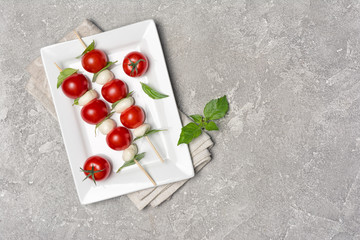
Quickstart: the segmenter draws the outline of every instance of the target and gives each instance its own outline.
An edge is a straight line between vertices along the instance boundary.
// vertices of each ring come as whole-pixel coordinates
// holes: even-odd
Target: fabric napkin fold
[[[26,85],[26,90],[48,110],[54,118],[57,118],[51,95],[42,62],[41,57],[37,57],[32,63],[30,63],[26,69],[30,74],[31,76]],[[134,204],[140,210],[149,205],[155,207],[171,197],[181,186],[185,184],[188,180],[185,180],[173,183],[139,191],[127,195]],[[213,145],[211,138],[205,132],[189,144],[190,152],[192,157],[194,168],[196,173],[202,169],[212,159],[209,150]],[[89,20],[84,20],[75,30],[82,36],[88,36],[102,32],[98,27]],[[62,42],[75,39],[76,38],[75,33],[71,32],[59,41]],[[179,110],[182,121],[184,125],[192,121]]]

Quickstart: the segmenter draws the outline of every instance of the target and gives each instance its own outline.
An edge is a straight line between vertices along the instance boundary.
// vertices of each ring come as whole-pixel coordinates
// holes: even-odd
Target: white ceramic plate
[[[106,52],[110,61],[120,61],[111,68],[116,78],[120,79],[127,83],[130,91],[134,91],[133,95],[137,104],[145,110],[147,123],[150,123],[153,129],[168,129],[165,131],[151,135],[150,138],[165,160],[165,164],[160,162],[146,141],[142,139],[136,141],[140,152],[146,152],[146,156],[140,162],[153,178],[158,186],[194,177],[194,172],[188,146],[183,144],[177,147],[178,140],[182,126],[171,85],[160,41],[155,24],[153,20],[147,20],[110,31],[83,38],[85,43],[90,44],[94,39],[97,48]],[[62,68],[72,68],[79,69],[79,72],[86,75],[90,81],[93,76],[83,69],[79,59],[75,59],[84,49],[78,40],[74,40],[49,46],[41,49],[41,54],[56,110],[78,195],[82,204],[87,204],[111,198],[132,192],[152,187],[153,185],[140,169],[135,165],[125,168],[119,173],[114,173],[123,163],[121,151],[115,151],[109,148],[106,143],[106,137],[99,132],[95,138],[94,131],[94,125],[89,125],[81,119],[79,106],[72,106],[73,101],[65,96],[60,88],[56,89],[57,77],[60,73],[53,63],[55,62]],[[83,181],[84,175],[80,170],[85,160],[92,155],[102,155],[112,162],[112,173],[108,179],[98,182],[96,187],[90,180]],[[143,53],[149,58],[149,69],[143,77],[137,78],[130,78],[122,71],[122,60],[127,53],[135,50]],[[170,97],[159,100],[154,100],[148,97],[141,89],[140,80],[163,93]],[[101,94],[101,85],[93,83],[91,87]],[[119,114],[115,113],[112,117],[120,127]]]

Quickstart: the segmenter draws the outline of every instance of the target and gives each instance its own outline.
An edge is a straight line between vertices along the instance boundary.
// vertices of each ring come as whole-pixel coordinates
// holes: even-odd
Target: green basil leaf
[[[154,133],[156,133],[162,131],[166,131],[166,129],[162,130],[159,130],[153,129],[148,131],[142,136],[137,137],[132,141],[135,141],[142,138],[142,137],[150,135]]]
[[[102,121],[95,125],[95,135],[96,137],[96,132],[98,127],[106,120],[110,118],[115,112],[110,112]]]
[[[143,158],[145,157],[145,152],[135,155],[134,159],[138,161],[139,161]]]
[[[134,160],[131,160],[126,162],[117,170],[116,174],[117,173],[119,172],[124,168],[135,164],[135,161]],[[137,159],[135,160],[140,161],[143,157],[144,159],[145,153],[146,152],[135,155],[134,159]]]
[[[136,142],[135,141],[140,139],[145,136],[139,136],[141,137],[137,137],[132,141]]]
[[[78,71],[78,69],[69,68],[65,68],[67,69],[62,70],[59,75],[58,78],[57,84],[57,88],[59,88],[65,79]]]
[[[95,44],[94,39],[91,44],[84,50],[82,54],[76,57],[77,59],[80,58],[88,52],[92,51],[95,47]]]
[[[207,103],[204,109],[205,120],[215,120],[224,117],[227,112],[229,108],[228,102],[226,96],[223,96],[223,97],[216,99],[214,99]]]
[[[108,68],[112,65],[118,62],[119,61],[114,61],[116,62],[107,62],[106,66],[99,71],[93,75],[92,82],[95,82],[97,77],[100,73]]]
[[[116,173],[120,172],[123,168],[130,166],[135,164],[134,160],[130,160],[130,161],[125,162],[117,171]]]
[[[147,131],[145,135],[146,136],[150,135],[154,133],[156,133],[162,131],[166,131],[166,129],[162,130],[152,129],[148,131]]]
[[[74,99],[74,104],[73,102],[72,106],[80,104],[79,103],[79,98],[75,98],[77,99]]]
[[[216,122],[211,121],[209,122],[205,122],[205,129],[209,131],[218,130],[219,130],[216,124],[214,123]]]
[[[190,116],[195,122],[199,124],[202,123],[203,118],[204,117],[198,114],[194,114],[196,115],[190,115]]]
[[[154,99],[160,99],[168,97],[169,96],[158,92],[150,87],[144,83],[140,82],[142,86],[143,91],[151,98]]]
[[[191,122],[182,128],[179,140],[177,145],[179,145],[183,143],[189,144],[191,141],[201,135],[202,131],[200,126],[199,126],[195,123]]]
[[[128,93],[126,97],[128,97],[132,95],[134,91],[132,91]]]

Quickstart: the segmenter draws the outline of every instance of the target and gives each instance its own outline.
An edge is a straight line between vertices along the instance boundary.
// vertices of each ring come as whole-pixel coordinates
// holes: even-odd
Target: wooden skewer
[[[148,136],[145,136],[146,139],[154,151],[161,162],[164,163],[164,160],[159,153],[155,147],[150,140]]]
[[[87,46],[77,32],[74,30],[74,32],[77,37],[85,49],[87,48]]]
[[[62,69],[54,62],[55,65],[61,73]]]
[[[148,173],[136,159],[134,159],[134,161],[138,166],[144,173],[149,179],[153,184],[155,187],[156,185],[156,184],[152,177],[148,174]]]

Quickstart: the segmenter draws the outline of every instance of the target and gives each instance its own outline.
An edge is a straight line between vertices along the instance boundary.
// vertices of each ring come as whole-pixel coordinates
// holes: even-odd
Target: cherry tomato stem
[[[147,71],[149,63],[147,57],[143,54],[139,52],[134,51],[126,55],[123,61],[123,69],[125,73],[129,76],[134,77],[138,77],[142,75]]]
[[[110,174],[111,169],[111,165],[108,160],[99,156],[92,156],[87,159],[84,164],[83,168],[80,168],[86,176],[83,181],[87,179],[92,179],[95,185],[96,185],[96,181],[98,181],[106,179]]]

